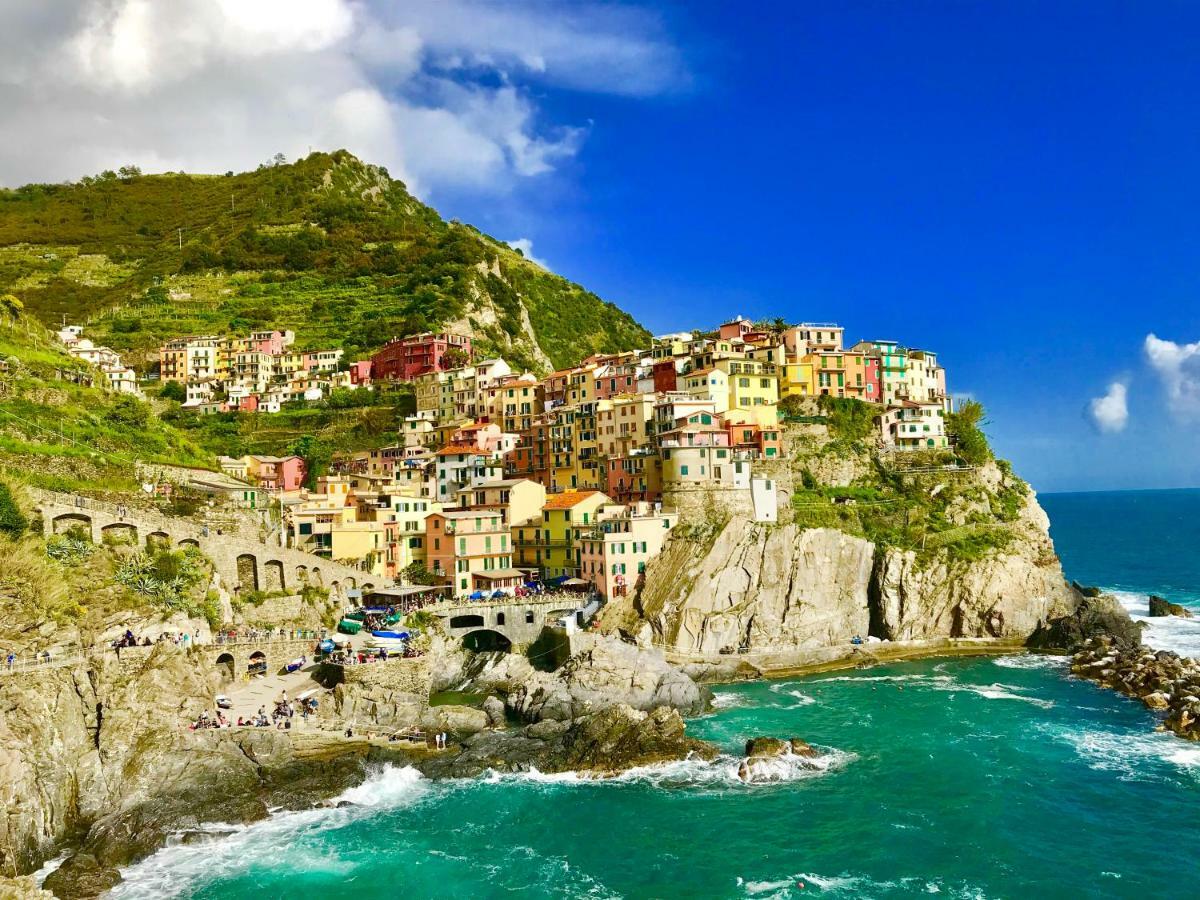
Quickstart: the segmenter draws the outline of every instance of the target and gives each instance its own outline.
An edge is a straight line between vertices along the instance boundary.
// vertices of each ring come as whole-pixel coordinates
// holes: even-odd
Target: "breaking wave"
[[[1200,658],[1200,618],[1188,619],[1171,616],[1163,617],[1149,617],[1149,595],[1124,591],[1112,591],[1113,595],[1129,613],[1133,621],[1146,623],[1142,636],[1143,642],[1155,650],[1170,650],[1183,656]]]
[[[122,872],[123,881],[109,892],[110,897],[149,900],[189,893],[198,884],[212,879],[234,877],[247,872],[293,872],[316,871],[345,875],[352,871],[358,863],[340,857],[328,842],[316,839],[320,833],[386,809],[400,808],[420,801],[429,791],[430,783],[413,768],[387,767],[330,801],[327,806],[308,810],[278,813],[254,824],[213,824],[179,835],[164,848]],[[190,840],[196,834],[212,834],[214,840]],[[353,805],[337,807],[343,802]]]
[[[905,685],[911,684],[918,689],[925,689],[954,694],[959,693],[970,693],[987,699],[1020,701],[1043,708],[1051,708],[1055,705],[1053,701],[1029,695],[1029,688],[1001,683],[981,684],[960,681],[950,675],[940,674],[896,674],[888,675],[831,676],[820,680],[832,682],[896,683],[902,690]]]
[[[890,880],[878,880],[862,875],[845,874],[834,876],[800,872],[790,876],[765,880],[737,878],[737,884],[745,896],[762,900],[780,900],[811,895],[814,889],[822,895],[837,897],[878,897],[896,894],[911,895],[915,893],[940,894],[965,900],[987,900],[983,890],[965,883],[948,884],[941,879],[906,877]]]

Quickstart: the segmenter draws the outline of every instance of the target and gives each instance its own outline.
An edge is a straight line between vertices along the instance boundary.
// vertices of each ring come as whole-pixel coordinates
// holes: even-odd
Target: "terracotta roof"
[[[568,491],[548,496],[543,508],[551,510],[571,508],[589,497],[601,494],[599,490],[584,490]]]
[[[452,444],[439,449],[435,455],[442,456],[466,454],[478,454],[480,452],[476,446],[472,444]]]

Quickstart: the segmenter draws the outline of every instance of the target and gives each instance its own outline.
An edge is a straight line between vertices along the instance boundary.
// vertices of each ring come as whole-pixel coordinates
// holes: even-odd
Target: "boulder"
[[[1173,603],[1158,595],[1149,595],[1149,616],[1156,617],[1174,616],[1184,618],[1192,618],[1192,612],[1178,603]]]
[[[489,717],[485,711],[466,706],[454,705],[444,705],[429,708],[421,715],[420,723],[425,729],[435,731],[444,731],[459,738],[482,731],[489,726]]]
[[[494,696],[489,696],[484,701],[482,705],[482,709],[486,716],[490,727],[497,728],[505,727],[506,721],[506,713],[504,703],[498,698]]]
[[[1150,709],[1155,710],[1165,710],[1169,708],[1169,699],[1166,694],[1157,691],[1147,695],[1142,698],[1143,703]]]
[[[770,737],[761,737],[748,740],[745,747],[746,758],[739,764],[738,777],[745,783],[767,783],[788,780],[794,776],[796,768],[817,768],[817,764],[811,761],[822,755],[820,751],[798,738],[783,739]]]

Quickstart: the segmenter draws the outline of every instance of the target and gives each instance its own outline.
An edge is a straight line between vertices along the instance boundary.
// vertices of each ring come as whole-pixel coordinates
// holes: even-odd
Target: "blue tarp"
[[[409,639],[409,632],[403,631],[376,630],[371,632],[373,636],[377,637],[399,639],[405,640]]]
[[[506,596],[505,592],[501,590],[495,590],[491,595],[493,599],[500,598]]]
[[[481,591],[475,591],[469,595],[469,600],[478,600],[485,599],[485,594]]]
[[[567,580],[568,576],[563,575],[548,579],[545,583],[553,585],[560,585]]]

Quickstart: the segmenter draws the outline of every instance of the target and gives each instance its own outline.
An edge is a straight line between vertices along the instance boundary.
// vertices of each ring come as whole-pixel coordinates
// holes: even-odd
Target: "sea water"
[[[689,731],[718,744],[727,755],[711,763],[690,761],[642,770],[608,782],[533,774],[432,783],[410,769],[384,768],[344,796],[353,806],[281,814],[205,843],[169,847],[127,871],[114,895],[127,898],[396,897],[907,897],[1146,897],[1195,895],[1193,851],[1200,834],[1200,747],[1154,730],[1155,718],[1139,704],[1070,677],[1061,657],[1014,656],[917,662],[792,680],[718,688],[715,713],[689,723]],[[1044,500],[1068,577],[1120,590],[1130,608],[1143,609],[1149,591],[1193,604],[1199,597],[1200,492],[1047,496]],[[792,765],[778,784],[745,786],[736,778],[736,756],[747,738],[759,735],[799,736],[823,750],[815,768]],[[1192,647],[1190,632],[1156,625],[1155,638]]]

